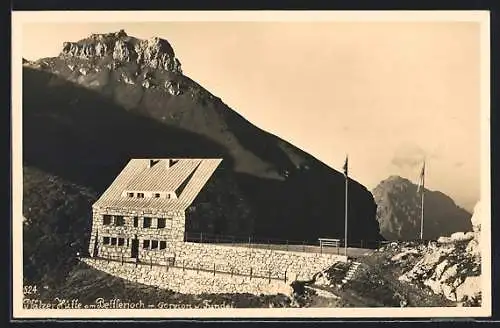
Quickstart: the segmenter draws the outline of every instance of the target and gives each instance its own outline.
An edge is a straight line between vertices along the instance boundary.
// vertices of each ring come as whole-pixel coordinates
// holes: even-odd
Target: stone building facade
[[[209,204],[209,196],[198,197],[221,163],[222,159],[132,159],[103,194],[93,205],[93,221],[89,247],[90,258],[85,260],[87,264],[128,280],[184,291],[183,285],[197,285],[198,292],[210,292],[226,290],[214,284],[228,285],[228,291],[261,293],[265,290],[288,288],[285,280],[310,280],[314,274],[327,268],[336,262],[347,260],[340,255],[259,249],[236,244],[215,244],[189,241],[187,237],[192,221],[203,220],[205,225],[210,226],[224,208],[217,212],[212,209],[202,212],[205,206],[198,206],[197,215],[192,215],[189,210],[199,202],[204,205]],[[215,276],[206,281],[200,278],[207,269]],[[234,288],[234,275],[238,276],[241,282]]]
[[[184,243],[186,220],[186,211],[222,161],[221,159],[132,159],[103,194],[93,205],[93,221],[89,247],[89,253],[91,257],[100,257],[130,261],[150,261],[161,264],[171,261],[175,258],[175,254]]]

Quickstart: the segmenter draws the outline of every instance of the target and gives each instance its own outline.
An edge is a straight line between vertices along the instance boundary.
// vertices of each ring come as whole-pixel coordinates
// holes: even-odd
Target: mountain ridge
[[[153,38],[148,41],[134,39],[121,32],[99,35],[91,35],[90,42],[65,42],[59,57],[45,58],[23,64],[25,136],[25,158],[30,164],[55,174],[65,176],[101,193],[123,166],[127,157],[155,156],[220,156],[224,158],[223,167],[240,187],[260,222],[255,233],[277,237],[315,240],[319,237],[343,236],[343,175],[312,156],[278,137],[255,126],[193,80],[182,74],[179,61],[160,38]],[[363,229],[349,231],[354,239],[380,239],[375,218],[376,207],[373,197],[366,187],[351,179],[351,194],[349,207],[353,224],[360,223]],[[47,127],[59,137],[43,135]],[[68,154],[63,164],[58,154]],[[130,45],[123,40],[135,40]]]

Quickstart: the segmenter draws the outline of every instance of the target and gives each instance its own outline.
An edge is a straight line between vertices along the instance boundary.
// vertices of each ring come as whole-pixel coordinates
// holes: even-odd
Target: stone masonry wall
[[[191,267],[201,267],[210,269],[215,265],[217,270],[228,272],[234,272],[248,274],[252,269],[252,274],[257,275],[268,276],[270,271],[272,277],[284,277],[286,271],[287,279],[300,280],[310,280],[314,274],[328,268],[337,262],[346,260],[345,256],[341,255],[271,250],[243,247],[186,242],[177,244],[175,255],[175,265],[179,266],[183,265]]]
[[[286,282],[280,280],[242,276],[202,271],[190,270],[179,268],[166,266],[162,267],[155,266],[151,267],[146,264],[140,264],[136,265],[132,263],[108,262],[102,259],[88,258],[82,258],[83,262],[99,270],[118,277],[134,282],[171,290],[181,293],[188,294],[215,293],[249,293],[257,295],[264,294],[270,295],[279,293],[291,296],[292,290],[290,286],[290,281]]]
[[[97,239],[98,256],[117,258],[122,256],[126,259],[130,259],[132,247],[132,239],[137,238],[139,243],[139,258],[149,258],[153,256],[153,260],[171,256],[173,249],[173,243],[183,242],[184,238],[185,221],[183,212],[160,212],[152,210],[150,211],[137,211],[126,209],[93,209],[93,216],[92,231],[89,246],[89,252],[92,257],[95,245]],[[112,215],[123,216],[125,222],[123,226],[115,226],[114,222],[110,225],[103,225],[103,215]],[[103,237],[116,238],[123,238],[124,242],[122,246],[114,245],[103,245]],[[144,240],[149,240],[151,245],[152,241],[158,242],[157,250],[144,249],[143,245]],[[166,218],[166,228],[157,228],[157,218]],[[143,228],[144,217],[148,217],[152,218],[150,228]],[[159,250],[161,240],[166,243],[165,249]],[[138,225],[134,228],[134,217],[138,217]]]
[[[97,257],[120,260],[117,262],[100,259],[88,259],[89,263],[101,270],[129,280],[191,293],[190,289],[221,293],[227,290],[249,290],[259,293],[270,286],[269,280],[276,281],[310,280],[314,274],[326,269],[337,262],[347,260],[341,255],[271,250],[241,246],[219,245],[215,244],[184,242],[185,217],[184,213],[135,211],[123,209],[94,209],[92,233],[89,248],[92,257],[95,244],[98,248]],[[123,216],[125,222],[123,226],[103,225],[103,215],[114,215]],[[138,241],[138,264],[126,263],[131,261],[132,241],[135,237]],[[103,245],[103,237],[120,239],[123,245]],[[168,218],[166,228],[157,228],[157,217]],[[156,249],[144,248],[143,240],[155,241]],[[143,217],[153,217],[151,227],[143,228]],[[268,283],[265,287],[258,284],[259,278]],[[134,226],[134,217],[138,217],[138,226]],[[213,273],[207,276],[205,270]],[[165,272],[169,266],[170,273]],[[160,248],[160,241],[164,242]],[[212,275],[215,270],[216,276]],[[193,276],[192,272],[198,274]],[[192,287],[181,287],[185,285]]]

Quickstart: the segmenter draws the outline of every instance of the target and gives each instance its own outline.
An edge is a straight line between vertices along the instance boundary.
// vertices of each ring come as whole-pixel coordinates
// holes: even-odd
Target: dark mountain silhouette
[[[379,222],[381,234],[388,240],[414,240],[420,238],[421,216],[421,197],[417,190],[417,186],[407,179],[397,176],[392,176],[387,179],[382,181],[373,191],[374,198],[377,203],[377,219]],[[424,221],[423,238],[429,240],[438,238],[441,236],[448,236],[455,232],[461,232],[472,231],[471,218],[471,214],[456,205],[452,199],[441,192],[425,189],[424,204]]]
[[[97,199],[97,195],[90,190],[33,167],[25,165],[23,169],[23,214],[25,218],[23,225],[23,277],[26,282],[44,285],[52,285],[62,281],[73,265],[77,263],[75,257],[76,253],[86,249],[90,232],[91,222],[89,218],[91,214],[91,204]]]
[[[285,239],[315,240],[319,237],[344,238],[344,179],[343,175],[285,141],[254,126],[195,82],[182,74],[180,63],[167,41],[161,39],[139,40],[120,32],[101,35],[94,35],[75,43],[65,42],[60,56],[23,63],[23,151],[26,164],[90,189],[99,194],[109,185],[131,157],[223,157],[223,164],[210,191],[223,208],[235,208],[231,215],[245,215],[255,220],[254,235]],[[381,238],[375,217],[376,205],[370,192],[358,182],[351,180],[349,206],[351,227],[349,234],[350,240],[377,240]],[[219,197],[228,185],[232,186],[231,197]],[[235,206],[233,199],[239,199],[242,206]]]

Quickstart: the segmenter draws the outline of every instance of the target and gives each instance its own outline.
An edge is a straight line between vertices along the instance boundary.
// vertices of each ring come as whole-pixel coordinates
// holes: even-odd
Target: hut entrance
[[[139,242],[136,236],[133,240],[132,238],[131,249],[131,258],[138,258],[139,248]]]
[[[97,257],[98,255],[98,232],[96,232],[96,236],[94,242],[92,255],[90,256],[94,257]]]

